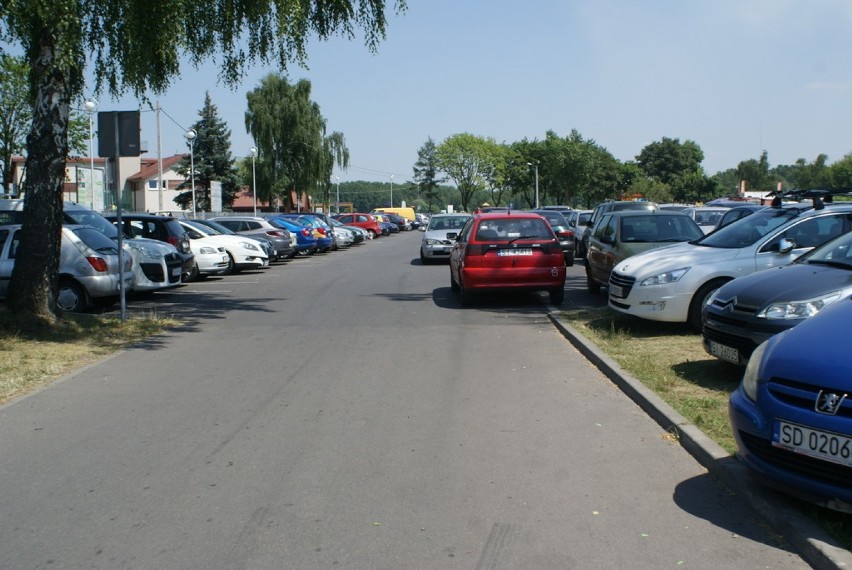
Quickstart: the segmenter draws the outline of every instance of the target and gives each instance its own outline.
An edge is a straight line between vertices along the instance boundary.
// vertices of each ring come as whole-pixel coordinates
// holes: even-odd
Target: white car
[[[133,292],[149,292],[171,288],[181,285],[182,281],[181,277],[182,273],[183,259],[176,248],[170,244],[156,240],[145,238],[122,239],[124,247],[129,251],[133,261],[132,267],[135,278]]]
[[[697,206],[693,207],[686,207],[681,212],[688,215],[692,218],[705,234],[714,230],[723,216],[730,208],[718,206]]]
[[[189,281],[194,281],[200,279],[204,279],[212,275],[225,275],[231,272],[230,258],[224,246],[218,245],[210,242],[207,237],[194,238],[192,233],[190,236],[190,248],[194,255],[195,265],[189,276]]]
[[[633,256],[614,266],[609,282],[609,307],[615,311],[650,320],[688,323],[696,332],[701,330],[703,305],[721,285],[737,277],[770,267],[788,264],[800,255],[842,233],[852,230],[852,203],[823,204],[815,198],[815,205],[799,204],[765,208],[692,242],[683,243]]]
[[[355,240],[351,231],[343,227],[335,227],[333,230],[334,246],[336,250],[343,247],[350,247]]]
[[[190,237],[190,241],[203,239],[205,243],[214,246],[220,246],[224,248],[229,258],[226,273],[238,272],[247,269],[256,269],[269,266],[269,257],[257,241],[246,236],[213,234],[209,228],[192,220],[178,220]]]

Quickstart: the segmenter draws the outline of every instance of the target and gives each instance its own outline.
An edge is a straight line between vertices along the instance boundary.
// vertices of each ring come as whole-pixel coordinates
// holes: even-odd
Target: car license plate
[[[774,427],[772,444],[777,447],[783,448],[797,453],[847,466],[852,468],[852,438],[844,435],[814,429],[803,426],[782,421],[777,421]]]
[[[609,291],[611,295],[619,298],[623,298],[624,296],[624,291],[623,287],[615,285],[609,285]]]
[[[171,269],[171,275],[174,276],[180,276],[182,272],[180,267],[176,267]]]
[[[709,353],[721,359],[734,364],[739,364],[739,353],[737,349],[723,345],[713,341],[709,341]]]
[[[532,249],[502,249],[498,251],[498,256],[529,256],[533,255]]]

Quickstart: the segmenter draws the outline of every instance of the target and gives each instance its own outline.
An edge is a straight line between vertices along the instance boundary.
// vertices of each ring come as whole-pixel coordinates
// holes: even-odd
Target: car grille
[[[636,281],[636,278],[619,274],[613,271],[610,275],[610,283],[617,286],[621,287],[624,292],[624,298],[628,297]]]
[[[852,468],[800,454],[780,448],[772,446],[769,441],[740,430],[739,434],[743,443],[750,453],[764,461],[786,471],[790,471],[828,484],[847,487],[852,477]]]
[[[178,283],[180,280],[180,271],[176,272],[171,271],[176,268],[182,269],[182,259],[179,254],[175,253],[170,253],[165,256],[165,259],[168,271],[169,279],[169,283]],[[177,273],[177,275],[173,275],[173,273]]]
[[[767,385],[767,389],[772,397],[788,405],[812,412],[821,391],[832,392],[844,392],[832,388],[809,384],[773,376]],[[835,416],[852,419],[852,398],[845,398]]]
[[[141,263],[140,266],[146,278],[150,281],[156,283],[161,283],[165,281],[165,277],[163,274],[163,269],[161,264],[157,263]]]

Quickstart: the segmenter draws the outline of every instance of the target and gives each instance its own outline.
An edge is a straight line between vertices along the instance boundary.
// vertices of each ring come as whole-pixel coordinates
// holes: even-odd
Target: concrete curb
[[[681,446],[712,474],[747,503],[796,549],[805,561],[813,567],[822,570],[852,569],[852,552],[841,547],[821,528],[790,505],[785,504],[769,489],[754,481],[743,465],[667,404],[637,379],[630,375],[572,326],[559,319],[557,311],[547,315],[561,334],[644,411],[664,429],[676,436]]]

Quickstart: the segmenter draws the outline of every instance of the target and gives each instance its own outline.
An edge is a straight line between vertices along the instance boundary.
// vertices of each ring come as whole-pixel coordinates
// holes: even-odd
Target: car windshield
[[[72,219],[77,224],[90,226],[102,234],[112,239],[117,239],[118,232],[115,226],[102,216],[96,212],[88,210],[83,210],[65,209],[64,214]]]
[[[834,266],[852,270],[852,232],[842,235],[814,249],[797,259],[797,263],[804,263]]]
[[[700,228],[688,217],[683,215],[672,215],[659,214],[655,215],[627,216],[621,218],[621,229],[622,241],[635,243],[662,242],[680,242],[698,239],[704,235]]]
[[[210,227],[203,224],[199,222],[192,220],[184,220],[183,223],[199,231],[203,234],[208,235],[214,235],[220,233]]]
[[[201,224],[212,229],[212,230],[225,235],[235,235],[235,232],[234,232],[225,226],[217,222],[209,220],[195,222]]]
[[[799,215],[802,210],[792,209],[786,209],[766,208],[719,229],[694,242],[697,245],[707,247],[737,249],[750,246],[772,231]]]
[[[442,216],[438,217],[433,217],[430,221],[426,231],[437,230],[460,230],[469,218],[469,216]]]
[[[83,242],[95,251],[105,254],[118,254],[117,245],[115,241],[93,226],[87,227],[75,228],[73,231]]]

